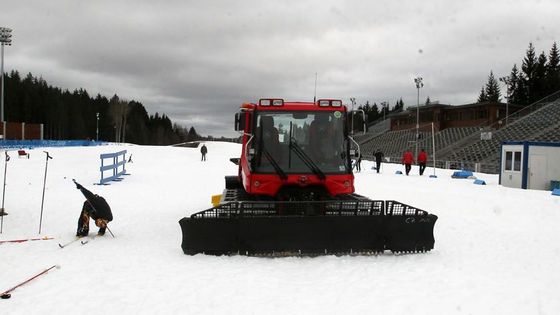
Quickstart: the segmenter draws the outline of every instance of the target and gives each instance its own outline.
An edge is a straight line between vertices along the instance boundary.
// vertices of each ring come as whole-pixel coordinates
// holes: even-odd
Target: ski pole
[[[11,296],[10,292],[14,291],[16,289],[21,286],[22,286],[40,276],[46,273],[52,269],[55,268],[61,268],[57,265],[54,265],[46,269],[30,278],[21,283],[20,283],[13,287],[5,291],[0,294],[0,298],[5,299],[9,299]]]
[[[3,189],[2,206],[0,210],[2,213],[0,214],[1,218],[0,229],[0,234],[2,233],[3,227],[3,220],[5,213],[4,205],[5,193],[6,182],[7,162],[8,162],[10,158],[6,150],[5,152],[5,161],[4,180]]]
[[[42,219],[43,213],[44,197],[45,193],[46,179],[47,174],[48,160],[52,158],[47,151],[43,151],[45,154],[46,152],[46,161],[45,170],[44,181],[42,198],[41,207],[40,219],[39,234],[41,234]]]
[[[113,238],[115,238],[114,234],[112,232],[109,228],[107,224],[106,227],[108,231],[109,231]]]

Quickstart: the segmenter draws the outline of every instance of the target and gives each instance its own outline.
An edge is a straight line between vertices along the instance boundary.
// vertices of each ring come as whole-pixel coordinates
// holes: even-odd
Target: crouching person
[[[75,182],[77,189],[79,189],[86,198],[84,202],[78,222],[78,226],[76,236],[81,237],[89,235],[89,224],[90,218],[94,220],[96,226],[99,227],[98,235],[103,236],[107,228],[107,224],[113,219],[112,213],[110,207],[104,198],[86,189],[81,185]]]

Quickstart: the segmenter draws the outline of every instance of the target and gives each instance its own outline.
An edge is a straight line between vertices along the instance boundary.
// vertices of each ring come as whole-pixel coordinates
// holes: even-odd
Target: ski
[[[81,239],[83,238],[81,237],[76,237],[76,238],[63,244],[59,243],[58,245],[61,249],[66,247],[72,244]]]
[[[45,236],[46,237],[36,238],[21,239],[9,240],[0,240],[0,244],[7,243],[20,243],[30,241],[50,240],[55,239],[52,237]]]
[[[0,298],[3,299],[9,299],[11,296],[11,292],[23,285],[46,273],[52,269],[55,268],[61,268],[57,265],[54,265],[50,267],[37,274],[26,280],[7,290],[0,293]]]
[[[83,245],[84,245],[95,239],[98,235],[93,235],[95,236],[89,236],[77,237],[74,239],[63,244],[59,243],[58,245],[61,249],[66,247],[80,240],[80,244]]]
[[[81,243],[83,245],[84,245],[90,242],[91,241],[95,240],[99,235],[94,235],[90,237],[86,237],[88,238],[86,240],[82,240]]]

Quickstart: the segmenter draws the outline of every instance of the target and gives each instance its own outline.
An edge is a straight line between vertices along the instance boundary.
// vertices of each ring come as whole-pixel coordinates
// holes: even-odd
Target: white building
[[[514,141],[507,141],[502,143],[501,150],[500,184],[506,187],[542,190],[552,190],[560,182],[560,143],[544,142]]]

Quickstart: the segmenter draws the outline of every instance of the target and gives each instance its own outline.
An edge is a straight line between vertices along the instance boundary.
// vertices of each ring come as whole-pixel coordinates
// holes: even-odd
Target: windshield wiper
[[[286,174],[282,169],[277,162],[272,156],[265,148],[263,145],[261,152],[262,150],[262,152],[266,158],[271,164],[275,170],[276,172],[282,180],[287,180],[288,176]]]
[[[313,160],[303,151],[299,145],[298,145],[296,140],[292,138],[290,138],[289,148],[294,151],[299,158],[306,164],[306,166],[322,180],[323,180],[327,179],[325,175]]]

